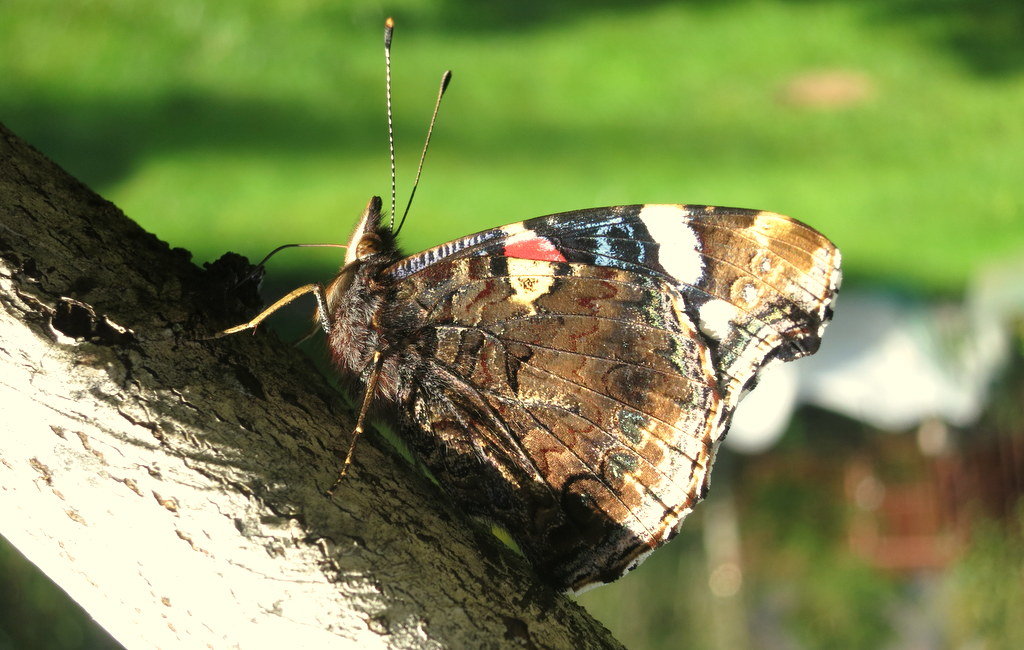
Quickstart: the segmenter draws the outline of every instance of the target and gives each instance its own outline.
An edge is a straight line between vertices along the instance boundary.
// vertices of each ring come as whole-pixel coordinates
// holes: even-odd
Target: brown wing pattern
[[[500,258],[467,258],[436,264],[402,288],[422,306],[424,319],[436,325],[424,356],[436,364],[435,372],[449,376],[443,395],[424,395],[418,406],[426,421],[454,422],[442,435],[464,454],[487,456],[487,466],[504,468],[502,479],[529,496],[529,503],[508,495],[519,543],[541,569],[558,573],[557,580],[572,587],[619,576],[637,555],[660,544],[697,500],[723,412],[710,356],[683,310],[680,295],[661,281],[617,269],[543,261]],[[509,459],[510,445],[528,458],[528,464]],[[472,416],[452,416],[461,406],[472,409]],[[603,567],[592,566],[594,554],[607,558]],[[444,484],[459,486],[459,477],[447,476]],[[444,462],[459,467],[456,453]],[[481,492],[478,485],[466,485],[466,492]]]
[[[606,209],[573,214],[571,227],[558,228],[557,215],[501,228],[485,247],[464,248],[450,258],[432,259],[398,281],[396,304],[419,306],[414,322],[425,324],[413,342],[431,380],[418,382],[411,401],[416,422],[444,442],[427,462],[464,506],[502,521],[548,581],[575,589],[616,579],[671,536],[707,488],[711,463],[738,400],[767,361],[794,359],[817,350],[839,283],[839,253],[827,239],[797,221],[770,213],[698,206],[650,205]],[[498,254],[510,250],[557,251],[566,261],[516,258]],[[532,238],[545,240],[531,249]]]
[[[757,373],[768,360],[788,361],[813,353],[818,349],[825,325],[831,320],[833,302],[841,280],[839,251],[823,235],[801,223],[777,214],[760,212],[752,214],[712,214],[706,219],[693,219],[691,226],[698,236],[705,263],[700,289],[710,297],[697,308],[700,329],[717,345],[718,364],[723,380],[723,390],[728,409],[733,409],[746,389],[751,388]]]

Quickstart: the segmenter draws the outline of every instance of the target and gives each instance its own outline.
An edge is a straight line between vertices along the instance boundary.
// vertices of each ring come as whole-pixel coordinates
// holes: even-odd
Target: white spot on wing
[[[699,308],[699,329],[706,335],[717,341],[722,341],[727,337],[730,331],[734,327],[733,323],[740,315],[737,308],[729,302],[719,299],[712,299]]]
[[[742,296],[744,301],[749,305],[753,305],[758,297],[757,288],[751,283],[747,283],[742,290]]]
[[[530,307],[532,313],[536,313],[535,301],[549,293],[553,286],[555,281],[552,268],[550,263],[541,261],[516,258],[508,258],[509,283],[513,293],[510,297],[511,300]]]
[[[663,268],[671,274],[681,283],[696,285],[702,277],[704,268],[699,239],[689,224],[689,214],[681,207],[676,205],[650,204],[643,207],[638,216],[659,246],[659,261]]]
[[[525,227],[521,222],[509,224],[500,228],[501,231],[505,233],[507,237],[512,237],[526,233],[532,234],[534,231]]]

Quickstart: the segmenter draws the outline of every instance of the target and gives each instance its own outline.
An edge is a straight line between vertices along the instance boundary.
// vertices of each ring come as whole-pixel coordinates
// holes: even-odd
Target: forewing
[[[555,214],[484,231],[408,257],[386,271],[397,281],[418,274],[438,263],[471,257],[507,257],[615,268],[658,279],[673,286],[685,299],[685,309],[712,350],[727,402],[733,409],[744,391],[754,386],[758,370],[773,359],[792,360],[817,351],[825,325],[832,319],[833,304],[841,282],[840,253],[830,241],[813,228],[788,217],[764,211],[698,205],[648,204],[589,209]]]

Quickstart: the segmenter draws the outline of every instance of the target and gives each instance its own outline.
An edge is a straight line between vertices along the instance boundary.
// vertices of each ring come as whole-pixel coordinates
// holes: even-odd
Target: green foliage
[[[385,10],[396,14],[395,91],[401,198],[407,194],[432,96],[444,67],[456,72],[406,241],[413,250],[492,225],[565,209],[646,201],[709,203],[767,208],[812,222],[842,246],[849,276],[955,292],[984,261],[1024,250],[1024,196],[1018,190],[1024,156],[1024,82],[1019,74],[1021,43],[1003,39],[998,50],[986,39],[1018,16],[1010,3],[988,3],[983,12],[968,12],[962,2],[942,2],[943,15],[920,1],[669,3],[618,4],[464,3],[291,2],[175,2],[8,0],[0,11],[0,118],[124,208],[135,219],[172,243],[209,260],[230,247],[256,258],[283,241],[343,240],[369,195],[388,193],[380,37]],[[317,274],[328,274],[336,257],[292,254],[274,261],[279,269],[316,259]]]
[[[947,581],[948,616],[946,620],[952,647],[981,647],[993,650],[1010,650],[1024,647],[1024,500],[1019,507],[1020,515],[1017,526],[1009,528],[991,524],[977,528],[973,534],[972,543],[966,555],[957,565]]]
[[[759,477],[749,476],[741,480],[749,500],[744,509],[743,519],[748,538],[748,560],[751,576],[751,605],[760,602],[772,603],[790,633],[806,647],[881,648],[893,635],[892,611],[898,595],[896,579],[870,567],[845,547],[845,507],[837,477],[842,475],[842,456],[822,456],[819,448],[817,454],[783,452],[775,456],[775,465],[786,469],[785,473]]]
[[[792,609],[788,613],[789,629],[809,648],[843,647],[869,649],[883,647],[893,636],[892,612],[898,598],[895,581],[868,566],[840,548],[832,548],[827,551],[799,557],[798,570],[774,584],[791,584]],[[792,550],[783,548],[779,552],[786,553]]]

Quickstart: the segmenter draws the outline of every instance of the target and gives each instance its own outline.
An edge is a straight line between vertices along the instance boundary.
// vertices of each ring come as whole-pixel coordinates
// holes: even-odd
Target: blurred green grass
[[[848,283],[899,285],[923,293],[957,294],[981,265],[1024,252],[1024,35],[1024,6],[1009,0],[800,0],[734,0],[730,2],[550,3],[393,2],[304,0],[138,2],[130,0],[6,0],[0,7],[0,119],[172,245],[190,249],[201,263],[232,249],[257,259],[278,244],[300,241],[343,241],[370,195],[389,192],[380,29],[385,15],[395,15],[394,74],[400,210],[407,195],[441,70],[455,70],[422,184],[404,238],[410,251],[503,223],[567,209],[639,202],[687,202],[762,208],[789,214],[816,226],[841,246]],[[661,618],[666,644],[678,632],[695,648],[708,639],[706,577],[700,574],[699,513],[689,529],[633,576],[583,602],[620,617],[619,626],[649,629],[650,617]],[[286,253],[272,263],[271,276],[326,278],[337,264],[337,251],[309,250]],[[650,610],[639,573],[675,579],[679,591]],[[835,583],[860,580],[868,606],[889,588],[837,563]],[[839,101],[818,98],[838,79]]]
[[[407,195],[436,84],[444,67],[455,74],[404,244],[411,251],[490,226],[566,209],[638,202],[688,202],[763,208],[797,216],[830,235],[843,249],[848,278],[905,285],[926,291],[957,292],[979,264],[1024,252],[1024,195],[1018,190],[1024,157],[1024,87],[1018,66],[1022,43],[976,39],[1006,53],[974,52],[963,32],[988,14],[976,10],[965,23],[962,3],[879,2],[751,1],[721,3],[647,3],[627,9],[604,3],[547,8],[539,4],[395,3],[395,109],[399,156],[399,206]],[[188,248],[203,262],[231,249],[254,257],[289,241],[342,241],[370,195],[388,193],[380,32],[386,10],[377,2],[178,2],[7,0],[0,23],[0,118],[172,245]],[[795,79],[814,84],[825,73],[853,85],[855,97],[838,106],[818,106],[791,96]],[[314,274],[329,274],[335,258],[327,254],[291,254],[274,263],[283,268],[315,267]],[[992,15],[975,28],[985,32],[1022,14],[1010,4],[983,3]]]

